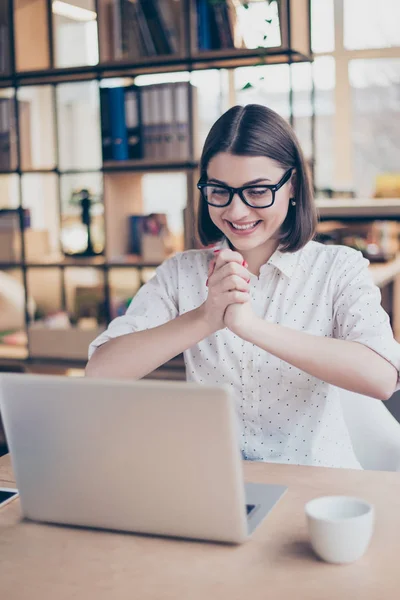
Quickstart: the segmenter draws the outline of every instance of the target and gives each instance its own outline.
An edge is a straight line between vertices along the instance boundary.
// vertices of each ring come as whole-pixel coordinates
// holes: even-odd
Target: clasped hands
[[[250,325],[257,318],[251,306],[250,287],[250,275],[246,263],[240,253],[229,249],[224,249],[215,253],[215,257],[210,261],[207,284],[208,288],[208,298],[202,306],[204,316],[214,331],[227,327],[234,333],[243,338]]]

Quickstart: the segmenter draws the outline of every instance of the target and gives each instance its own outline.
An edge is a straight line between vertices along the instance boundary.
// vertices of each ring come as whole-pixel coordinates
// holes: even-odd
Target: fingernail
[[[206,284],[207,288],[208,287],[208,283],[209,279],[207,277]]]
[[[249,280],[248,278],[247,283],[250,283],[250,279]]]
[[[220,252],[220,249],[215,249],[212,251],[216,254]]]
[[[242,266],[244,266],[246,269],[248,267],[248,263],[244,260],[243,259]]]

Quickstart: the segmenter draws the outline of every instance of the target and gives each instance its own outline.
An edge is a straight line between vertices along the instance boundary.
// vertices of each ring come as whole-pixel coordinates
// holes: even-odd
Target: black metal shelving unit
[[[310,37],[310,0],[304,0],[303,4],[308,13],[308,44],[306,52],[296,50],[292,44],[294,27],[291,21],[292,0],[281,0],[280,7],[287,18],[284,24],[286,44],[283,48],[258,48],[251,50],[241,49],[198,52],[196,47],[195,0],[181,0],[184,45],[183,52],[178,55],[147,57],[135,62],[121,61],[60,68],[55,65],[55,37],[53,29],[52,0],[45,0],[47,8],[47,41],[49,68],[24,71],[17,71],[16,47],[14,13],[18,0],[7,0],[9,32],[9,69],[0,73],[0,92],[6,88],[12,90],[14,99],[17,159],[17,168],[1,172],[0,175],[14,175],[18,177],[21,245],[21,260],[14,263],[0,263],[0,269],[7,270],[16,269],[21,270],[25,293],[25,327],[28,335],[30,320],[28,308],[29,291],[28,270],[52,268],[60,270],[62,310],[67,310],[65,270],[71,267],[85,268],[92,267],[102,270],[104,278],[105,306],[107,320],[110,315],[110,271],[115,268],[135,268],[139,270],[156,267],[154,263],[136,263],[108,260],[104,257],[92,260],[81,258],[50,262],[31,262],[27,258],[24,236],[23,211],[24,203],[22,181],[23,175],[54,175],[57,179],[57,204],[61,230],[62,201],[61,194],[61,178],[66,175],[100,174],[104,190],[104,177],[110,174],[183,171],[187,174],[188,188],[193,191],[198,163],[194,154],[193,133],[194,108],[192,95],[189,90],[188,100],[190,153],[186,161],[111,161],[104,163],[97,169],[60,169],[57,94],[58,85],[66,83],[98,82],[98,90],[101,80],[122,77],[134,78],[139,75],[167,72],[194,71],[208,69],[230,69],[261,64],[293,64],[312,61]],[[21,169],[21,138],[18,97],[19,91],[28,86],[39,86],[52,85],[52,96],[56,153],[54,168],[32,169]],[[39,360],[69,364],[72,362],[50,356]],[[293,95],[291,91],[289,95],[291,125],[293,123]],[[98,18],[101,13],[101,0],[95,0],[94,8]],[[194,197],[188,194],[188,212],[193,213]],[[193,244],[193,232],[186,232],[186,247]],[[38,360],[30,356],[29,337],[26,362],[33,364]],[[311,145],[314,150],[314,121],[312,116],[311,123]],[[103,54],[98,35],[98,55]],[[311,104],[314,97],[311,92]],[[80,362],[73,360],[74,365]]]

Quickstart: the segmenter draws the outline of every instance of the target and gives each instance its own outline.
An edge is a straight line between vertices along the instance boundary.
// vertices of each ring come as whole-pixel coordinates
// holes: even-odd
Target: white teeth
[[[255,222],[245,225],[241,226],[233,223],[230,224],[236,229],[241,230],[245,230],[253,228],[258,222],[259,221],[255,221]]]

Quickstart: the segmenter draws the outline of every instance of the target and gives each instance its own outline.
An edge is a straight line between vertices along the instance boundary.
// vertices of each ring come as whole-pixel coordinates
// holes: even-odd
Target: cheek
[[[275,228],[280,226],[285,220],[288,210],[288,203],[283,203],[281,204],[277,204],[270,208],[265,210],[269,211],[260,217],[265,220],[266,225]]]
[[[213,207],[209,207],[209,215],[213,223],[218,227],[220,226],[221,222],[221,213],[220,213],[215,209]]]

